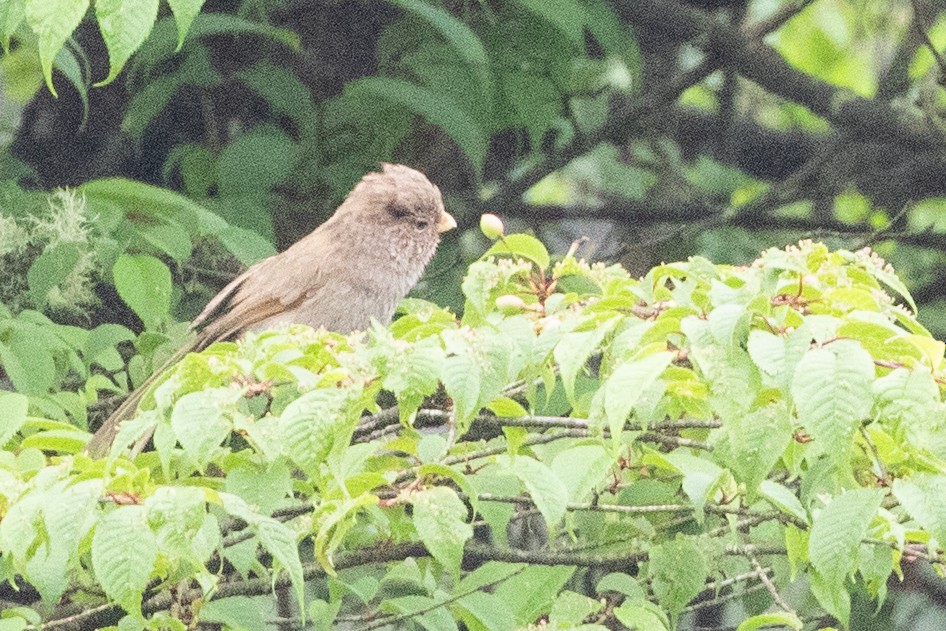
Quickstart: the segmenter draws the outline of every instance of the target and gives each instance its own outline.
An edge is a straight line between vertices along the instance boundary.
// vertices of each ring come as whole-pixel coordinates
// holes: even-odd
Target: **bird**
[[[440,189],[419,171],[400,164],[382,163],[380,171],[368,173],[359,181],[330,218],[286,250],[254,264],[215,295],[189,326],[195,335],[110,415],[85,446],[85,452],[93,458],[108,454],[122,421],[132,416],[151,385],[166,369],[189,353],[199,351],[218,341],[237,339],[247,332],[271,329],[288,324],[303,324],[345,334],[365,329],[375,320],[383,324],[390,322],[399,303],[419,279],[436,250],[442,233],[456,227],[456,221],[445,209]]]

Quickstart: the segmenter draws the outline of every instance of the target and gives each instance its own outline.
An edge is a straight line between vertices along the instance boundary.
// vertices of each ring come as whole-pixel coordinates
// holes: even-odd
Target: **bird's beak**
[[[453,216],[442,209],[437,226],[438,232],[442,233],[457,227],[457,223]]]

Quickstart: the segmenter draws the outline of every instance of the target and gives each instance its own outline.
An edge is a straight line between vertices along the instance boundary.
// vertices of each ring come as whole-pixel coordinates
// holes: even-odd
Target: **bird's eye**
[[[420,231],[424,230],[428,227],[429,223],[429,222],[425,220],[417,220],[415,223],[416,230]]]

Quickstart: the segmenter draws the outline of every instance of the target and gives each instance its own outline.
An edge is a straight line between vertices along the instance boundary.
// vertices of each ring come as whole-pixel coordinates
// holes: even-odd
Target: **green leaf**
[[[550,257],[546,248],[540,241],[531,235],[523,234],[511,234],[497,241],[481,258],[485,259],[491,256],[506,255],[523,258],[533,262],[542,270],[547,270],[550,264]]]
[[[117,602],[129,613],[139,613],[142,593],[147,586],[158,555],[157,540],[148,525],[145,507],[139,505],[119,506],[105,516],[96,527],[92,542],[92,566],[99,583],[109,598]]]
[[[304,611],[304,577],[295,534],[289,527],[276,519],[264,518],[258,521],[255,526],[262,548],[269,552],[289,575],[293,586],[300,611]]]
[[[738,626],[736,631],[756,631],[759,629],[777,626],[787,627],[793,631],[801,631],[803,627],[803,623],[794,612],[787,612],[782,611],[757,615],[747,619]]]
[[[200,619],[202,623],[221,623],[233,631],[267,631],[268,628],[264,614],[257,598],[246,596],[232,596],[234,597],[220,598],[202,602],[200,610]]]
[[[89,0],[27,0],[25,11],[26,21],[37,36],[40,60],[47,87],[54,96],[58,96],[52,82],[52,66],[60,49],[78,26],[89,7]]]
[[[557,595],[549,614],[549,626],[553,628],[573,628],[580,627],[585,619],[589,618],[601,610],[605,605],[601,602],[570,590],[564,590]]]
[[[85,197],[88,210],[91,215],[111,216],[118,212],[133,222],[138,221],[147,226],[156,222],[173,224],[186,228],[194,226],[199,218],[209,213],[204,207],[179,193],[163,188],[124,178],[115,178],[98,179],[87,182],[76,189]]]
[[[633,361],[624,362],[618,365],[604,383],[604,407],[613,440],[618,441],[630,414],[646,391],[660,379],[661,375],[674,358],[674,354],[664,350]]]
[[[213,452],[229,434],[233,427],[232,417],[234,413],[233,405],[244,395],[241,391],[233,388],[222,387],[202,390],[184,395],[175,404],[171,414],[171,426],[185,452],[202,465],[208,462],[214,456]]]
[[[928,426],[939,413],[940,393],[933,375],[924,370],[910,370],[903,368],[897,368],[890,373],[876,380],[872,388],[880,414],[882,419],[900,422],[917,427]]]
[[[285,116],[292,120],[298,130],[298,135],[302,138],[312,139],[317,132],[319,117],[309,89],[292,71],[285,67],[276,65],[266,58],[249,68],[235,73],[248,87],[265,100],[274,113]]]
[[[9,54],[9,42],[11,37],[25,17],[26,0],[4,0],[0,5],[0,41],[5,53]]]
[[[228,226],[217,234],[223,245],[245,266],[249,266],[256,262],[276,253],[272,243],[256,232],[235,226]]]
[[[702,521],[704,517],[704,509],[706,504],[712,497],[725,477],[725,470],[709,460],[693,456],[678,450],[664,456],[665,460],[678,469],[683,474],[682,489],[694,504],[697,520]]]
[[[273,126],[263,125],[239,136],[225,147],[218,157],[217,163],[219,190],[221,196],[243,196],[258,197],[266,194],[289,177],[299,157],[299,146],[289,135]],[[258,226],[243,225],[252,229]]]
[[[457,54],[470,68],[479,81],[480,89],[489,90],[488,59],[486,50],[479,38],[465,23],[441,8],[418,0],[388,0],[393,4],[407,11],[423,20],[446,40]]]
[[[368,95],[394,102],[423,117],[433,124],[438,126],[458,144],[474,167],[477,173],[481,172],[486,155],[487,139],[473,118],[455,102],[450,98],[404,80],[384,77],[366,77],[349,83],[345,90],[365,91]]]
[[[614,614],[618,621],[630,629],[653,631],[669,631],[669,622],[661,610],[651,603],[647,602],[640,605],[626,601],[614,610]]]
[[[575,0],[520,0],[521,4],[540,17],[546,20],[562,32],[570,41],[576,49],[584,49],[584,38],[583,29],[585,21],[583,7]]]
[[[548,528],[555,528],[564,515],[568,499],[568,492],[564,485],[555,473],[545,464],[527,456],[520,455],[513,458],[503,456],[497,458],[497,463],[505,467],[508,472],[516,476],[523,483],[536,507],[545,519]]]
[[[526,567],[519,573],[502,582],[494,592],[515,617],[515,628],[525,627],[535,622],[538,617],[547,613],[555,597],[575,571],[575,567],[545,567],[536,565]]]
[[[104,351],[113,350],[119,343],[134,340],[136,336],[131,330],[124,326],[116,324],[104,323],[91,330],[86,340],[83,351],[84,359],[88,367],[97,360]]]
[[[600,325],[589,331],[571,332],[563,336],[553,350],[554,357],[559,366],[563,386],[570,403],[575,404],[575,381],[579,371],[583,369],[589,357],[596,351],[611,327]]]
[[[168,4],[172,10],[177,27],[178,35],[178,50],[180,49],[189,30],[192,23],[199,13],[201,8],[206,0],[167,0]]]
[[[811,528],[809,542],[809,553],[812,564],[828,585],[842,585],[846,577],[857,568],[858,558],[858,550],[871,522],[877,514],[883,495],[882,491],[869,489],[858,489],[836,496],[826,508],[816,515]]]
[[[95,10],[101,32],[109,53],[110,69],[108,76],[95,86],[107,85],[118,75],[131,55],[138,49],[148,36],[157,18],[159,0],[95,0]]]
[[[118,294],[141,319],[147,328],[155,328],[169,317],[171,289],[171,274],[167,266],[157,258],[147,255],[122,255],[116,261],[113,267],[113,276]]]
[[[334,551],[342,542],[344,535],[353,525],[358,513],[362,508],[376,506],[379,500],[376,495],[367,493],[357,497],[341,500],[336,500],[325,502],[316,510],[316,517],[317,533],[313,543],[315,557],[329,575],[335,576],[332,557]]]
[[[348,392],[338,389],[320,389],[306,393],[288,405],[279,418],[279,429],[286,451],[296,464],[311,476],[318,476],[322,464],[326,459],[336,440],[344,436],[344,428],[353,424],[347,409]]]
[[[946,475],[940,474],[921,474],[914,475],[909,478],[902,478],[894,481],[893,490],[894,495],[906,511],[927,531],[939,541],[946,541],[946,496],[943,492],[946,482]]]
[[[856,427],[869,415],[872,404],[871,388],[875,373],[872,357],[857,343],[850,340],[839,340],[826,346],[809,350],[799,362],[792,384],[792,394],[797,410],[799,421],[806,427],[828,456],[838,462],[844,462],[849,455]]]
[[[557,126],[565,110],[565,96],[551,78],[529,72],[514,71],[504,73],[501,77],[502,88],[514,111],[519,125],[525,127],[534,151],[538,151],[547,132]]]
[[[66,242],[50,247],[34,260],[27,273],[27,279],[32,300],[37,309],[45,307],[49,292],[64,282],[73,271],[82,254],[79,244]]]
[[[441,378],[447,393],[453,401],[455,413],[458,423],[464,424],[472,418],[479,410],[479,399],[482,377],[480,364],[474,360],[471,353],[465,352],[447,357],[443,364]]]
[[[891,288],[905,300],[915,314],[917,313],[917,306],[907,287],[899,277],[891,270],[885,267],[877,266],[868,266],[868,270],[877,280]]]
[[[649,553],[648,574],[652,581],[652,587],[655,595],[663,608],[673,614],[680,613],[688,603],[706,588],[706,580],[709,574],[709,568],[700,547],[691,538],[679,537],[652,548]]]
[[[142,238],[156,248],[180,262],[190,258],[193,248],[190,234],[184,227],[174,224],[145,224],[140,227],[138,232]]]
[[[760,493],[769,501],[781,510],[789,514],[794,516],[803,522],[808,523],[808,516],[796,495],[789,488],[770,480],[763,480],[759,486]]]
[[[569,502],[581,502],[587,500],[594,490],[605,486],[611,470],[615,463],[613,458],[602,445],[575,445],[556,454],[550,465],[551,470],[564,485],[567,490]]]
[[[63,570],[73,566],[79,555],[77,550],[80,541],[84,538],[95,523],[96,508],[103,491],[103,483],[100,479],[83,481],[73,484],[61,482],[44,494],[43,523],[46,539],[45,545],[41,546],[27,564],[27,574],[30,582],[40,593],[46,602],[57,602],[69,586],[70,572]]]
[[[612,572],[601,579],[595,587],[595,592],[600,595],[606,592],[615,592],[626,596],[625,600],[635,604],[642,603],[646,598],[644,591],[639,582],[633,577],[627,574],[620,572]]]
[[[492,594],[481,592],[475,592],[464,597],[457,602],[457,618],[464,623],[466,629],[502,630],[523,628],[517,625],[513,615],[504,604],[501,599]],[[440,629],[433,628],[429,631],[440,631]]]
[[[851,596],[844,584],[828,580],[816,571],[812,571],[808,577],[810,590],[817,600],[827,612],[836,618],[846,627],[849,623],[851,604]]]
[[[0,391],[0,450],[20,429],[26,421],[29,401],[27,397],[21,394],[3,391]]]
[[[790,410],[781,400],[764,406],[753,409],[744,415],[740,414],[730,417],[723,417],[723,432],[719,434],[721,439],[714,448],[714,459],[722,466],[728,467],[739,482],[743,482],[749,492],[753,493],[780,459],[792,440],[793,429]]]
[[[421,541],[434,558],[453,574],[458,575],[463,556],[463,547],[473,534],[473,530],[467,521],[468,509],[452,489],[439,485],[411,494],[410,499],[413,506],[413,522]]]
[[[47,394],[57,383],[56,365],[49,349],[45,348],[29,329],[17,327],[11,334],[8,345],[0,342],[0,363],[16,390],[23,393],[40,395]]]

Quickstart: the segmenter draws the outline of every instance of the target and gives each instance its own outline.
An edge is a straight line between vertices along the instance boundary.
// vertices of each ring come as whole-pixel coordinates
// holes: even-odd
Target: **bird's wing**
[[[323,282],[324,275],[319,272],[319,266],[313,262],[296,261],[292,248],[281,254],[261,261],[236,278],[214,297],[192,323],[192,328],[198,331],[196,350],[204,348],[215,341],[229,339],[272,317],[292,311],[300,305],[308,293]]]

